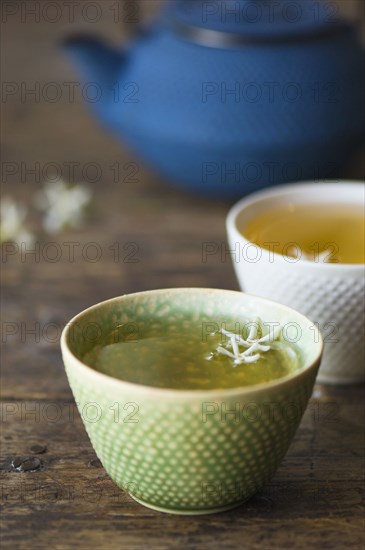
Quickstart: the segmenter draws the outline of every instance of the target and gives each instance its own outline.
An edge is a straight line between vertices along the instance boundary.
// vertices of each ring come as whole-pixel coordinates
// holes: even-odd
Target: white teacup
[[[351,384],[365,381],[365,360],[364,337],[365,315],[364,311],[365,299],[365,266],[361,264],[326,263],[293,258],[259,247],[248,240],[242,233],[246,224],[265,212],[274,208],[279,208],[288,204],[311,204],[315,205],[346,204],[365,207],[365,186],[360,182],[342,182],[336,183],[314,183],[308,182],[281,186],[250,195],[238,202],[230,211],[227,218],[227,231],[234,266],[241,289],[248,293],[257,295],[280,302],[293,308],[310,318],[322,332],[325,344],[324,356],[317,379],[319,382],[336,384]],[[292,240],[288,234],[288,242]]]

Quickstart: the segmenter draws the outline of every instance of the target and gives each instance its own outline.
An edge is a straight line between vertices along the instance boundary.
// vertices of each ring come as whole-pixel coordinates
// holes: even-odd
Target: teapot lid
[[[320,35],[325,32],[343,27],[343,23],[339,17],[336,4],[314,0],[183,0],[174,0],[168,10],[168,17],[175,27],[187,36],[208,41],[223,35],[227,38],[228,43],[236,41],[257,41],[291,39],[295,40],[310,35]]]

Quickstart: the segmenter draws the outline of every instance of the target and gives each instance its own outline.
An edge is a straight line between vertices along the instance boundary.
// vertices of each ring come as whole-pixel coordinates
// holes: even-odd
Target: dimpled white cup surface
[[[255,260],[255,249],[249,250],[250,243],[242,234],[239,229],[257,216],[270,209],[279,207],[289,203],[302,204],[336,204],[344,204],[365,205],[365,188],[362,182],[313,183],[306,182],[299,184],[291,184],[253,194],[239,201],[230,211],[227,218],[227,230],[230,249],[236,251],[232,256],[234,268],[241,288],[245,292],[274,300],[289,306],[310,318],[321,330],[325,344],[324,354],[317,380],[324,383],[347,384],[359,383],[365,381],[365,361],[364,336],[365,314],[364,310],[365,294],[365,266],[358,264],[328,264],[299,260],[290,261],[283,256],[257,247]],[[290,234],[287,241],[291,241]]]

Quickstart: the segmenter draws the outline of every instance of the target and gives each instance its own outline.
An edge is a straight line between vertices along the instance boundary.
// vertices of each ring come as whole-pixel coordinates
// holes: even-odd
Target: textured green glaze
[[[284,456],[296,430],[311,393],[320,361],[322,343],[311,322],[292,310],[278,304],[237,292],[203,289],[175,289],[140,293],[121,297],[97,305],[74,318],[62,335],[62,350],[69,382],[86,429],[97,454],[112,479],[138,501],[153,508],[182,514],[207,513],[231,508],[246,500],[268,481]],[[106,334],[119,323],[142,320],[149,316],[160,316],[172,323],[188,312],[193,320],[202,317],[261,317],[264,321],[295,322],[302,328],[299,343],[304,363],[302,370],[268,384],[224,390],[190,391],[155,388],[124,382],[97,372],[81,363],[79,358],[94,345],[96,336],[100,337],[100,328]]]

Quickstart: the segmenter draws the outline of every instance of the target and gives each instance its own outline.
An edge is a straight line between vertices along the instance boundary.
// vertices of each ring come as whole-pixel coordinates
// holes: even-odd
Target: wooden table
[[[213,202],[189,196],[164,184],[104,133],[90,117],[78,91],[73,102],[63,94],[58,102],[13,93],[3,105],[3,160],[18,171],[3,178],[2,191],[28,203],[32,228],[37,235],[38,249],[35,255],[22,250],[2,258],[3,303],[1,504],[3,548],[106,549],[155,549],[318,548],[362,548],[364,544],[362,497],[364,466],[363,429],[363,387],[342,388],[317,386],[291,448],[271,482],[244,506],[226,513],[199,517],[181,517],[162,514],[140,506],[114,485],[97,460],[75,407],[62,364],[58,341],[60,329],[74,314],[94,303],[124,293],[154,288],[190,286],[238,289],[226,247],[224,223],[229,204],[222,201]],[[73,23],[29,20],[26,26],[18,13],[3,23],[4,59],[3,79],[9,83],[45,86],[49,82],[63,83],[75,80],[75,75],[56,48],[57,41],[71,30],[96,29],[78,15]],[[85,181],[94,194],[93,207],[84,226],[51,237],[41,230],[40,219],[31,202],[41,186],[34,175],[21,172],[34,167],[41,173],[56,164],[66,179],[70,162],[75,162],[75,181]],[[105,7],[98,29],[112,40],[120,38],[120,26],[111,20]],[[124,181],[129,162],[136,162],[139,170],[134,183]],[[91,184],[92,171],[85,177],[85,167],[96,162],[101,173],[97,181]],[[201,252],[206,242],[216,243],[217,253],[204,258]],[[352,160],[346,176],[362,176]],[[101,254],[99,261],[92,261],[96,245]],[[119,180],[114,178],[116,161],[121,169]],[[70,242],[74,243],[74,259],[70,253]]]

